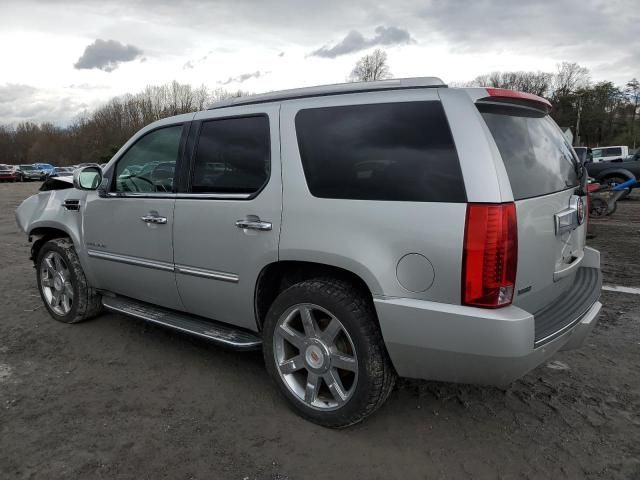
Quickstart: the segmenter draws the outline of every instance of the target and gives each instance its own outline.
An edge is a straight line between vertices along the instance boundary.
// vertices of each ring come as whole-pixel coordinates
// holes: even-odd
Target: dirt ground
[[[598,326],[580,350],[560,353],[505,391],[492,388],[402,380],[384,407],[362,424],[340,432],[309,424],[290,411],[266,375],[260,353],[233,353],[192,338],[112,313],[82,324],[66,325],[50,319],[36,291],[35,273],[28,258],[28,242],[15,225],[14,210],[23,198],[36,191],[38,184],[0,184],[0,479],[116,479],[331,479],[447,478],[530,479],[639,479],[640,471],[640,295],[603,292],[604,310]],[[602,251],[605,284],[640,287],[640,193],[621,203],[614,217],[592,223],[597,236],[589,243]]]

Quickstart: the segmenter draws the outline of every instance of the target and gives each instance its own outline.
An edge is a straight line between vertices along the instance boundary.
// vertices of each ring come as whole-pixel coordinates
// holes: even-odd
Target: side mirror
[[[102,181],[102,171],[100,167],[88,166],[83,168],[75,170],[73,176],[73,184],[75,188],[82,190],[97,190]]]

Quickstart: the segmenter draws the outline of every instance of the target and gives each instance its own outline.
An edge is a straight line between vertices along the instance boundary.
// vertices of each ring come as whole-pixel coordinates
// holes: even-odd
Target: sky
[[[175,80],[196,86],[260,92],[346,81],[357,59],[377,48],[385,49],[393,77],[438,76],[446,82],[461,82],[495,70],[525,70],[554,72],[558,63],[570,60],[588,68],[594,81],[609,80],[621,86],[634,77],[640,78],[640,9],[636,0],[528,0],[428,0],[424,1],[300,0],[269,1],[251,0],[186,1],[172,0],[0,0],[0,125],[29,121],[48,121],[65,126],[84,111],[92,109],[115,96],[142,90],[147,85],[157,85]]]

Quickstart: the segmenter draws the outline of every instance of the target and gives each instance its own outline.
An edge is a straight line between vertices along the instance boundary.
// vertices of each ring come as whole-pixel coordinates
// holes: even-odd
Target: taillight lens
[[[517,230],[516,211],[514,202],[503,204],[467,204],[463,257],[462,286],[462,304],[487,308],[498,308],[511,304],[514,292],[517,266]]]

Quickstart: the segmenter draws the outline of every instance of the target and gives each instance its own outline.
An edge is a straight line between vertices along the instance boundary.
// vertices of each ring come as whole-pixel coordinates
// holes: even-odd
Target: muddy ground
[[[95,320],[74,326],[52,321],[41,304],[25,237],[16,229],[14,210],[21,200],[36,190],[37,184],[0,184],[0,478],[5,479],[114,479],[290,479],[359,478],[620,479],[640,479],[640,295],[603,292],[604,311],[599,324],[580,350],[560,353],[505,391],[492,388],[403,380],[382,409],[361,425],[342,431],[328,430],[301,420],[288,409],[267,376],[259,353],[237,354],[200,341],[115,314],[105,314]],[[621,203],[614,217],[593,223],[597,236],[589,243],[602,251],[605,283],[640,287],[640,195]]]

